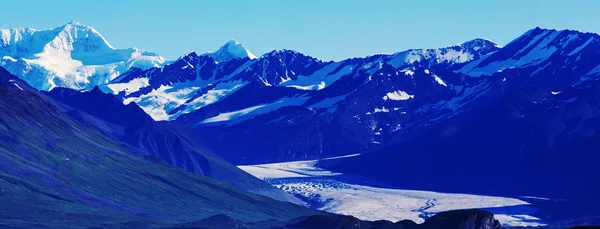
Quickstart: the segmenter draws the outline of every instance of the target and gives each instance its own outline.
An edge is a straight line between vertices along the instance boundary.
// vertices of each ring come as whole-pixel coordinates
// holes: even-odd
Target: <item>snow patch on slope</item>
[[[396,91],[387,93],[383,98],[385,100],[406,100],[414,98],[414,95],[410,95],[407,93],[403,91],[399,90]]]
[[[125,83],[117,83],[106,85],[106,87],[107,87],[114,92],[118,92],[125,91],[125,95],[128,95],[134,92],[136,92],[145,87],[150,86],[148,78],[137,78]]]
[[[292,87],[303,90],[321,90],[329,86],[344,76],[349,75],[357,67],[353,65],[346,65],[336,72],[333,72],[342,65],[342,62],[338,62],[329,64],[322,68],[316,71],[312,75],[306,76],[298,76],[298,79],[293,81],[286,81],[281,83],[280,86]]]
[[[249,119],[259,115],[266,114],[284,107],[291,106],[297,106],[303,104],[307,99],[303,97],[285,97],[275,102],[268,104],[262,104],[234,111],[219,114],[213,117],[204,120],[197,125],[210,123],[223,122],[228,121],[227,125]]]
[[[163,85],[158,88],[154,89],[148,93],[137,97],[129,97],[124,100],[124,104],[128,104],[133,101],[155,120],[169,120],[171,116],[168,112],[182,105],[198,91],[201,88],[197,86],[192,86],[187,83],[177,83],[179,84],[167,85]]]
[[[446,87],[448,86],[440,77],[434,74],[433,76],[435,81],[439,84]]]
[[[522,48],[515,54],[507,59],[493,62],[483,66],[478,66],[487,58],[489,58],[494,55],[489,55],[476,61],[469,63],[457,71],[471,76],[476,76],[491,75],[504,69],[509,68],[518,68],[537,65],[545,61],[559,49],[555,46],[549,44],[556,39],[561,32],[557,31],[546,30],[532,38],[526,46]],[[526,34],[521,37],[528,36]],[[515,57],[519,57],[516,60]]]

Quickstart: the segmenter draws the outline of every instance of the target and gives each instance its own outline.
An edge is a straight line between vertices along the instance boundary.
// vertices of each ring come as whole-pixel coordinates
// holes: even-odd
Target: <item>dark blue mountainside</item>
[[[430,148],[447,149],[445,150],[424,150],[414,155],[455,157],[457,161],[469,163],[459,156],[470,155],[482,160],[493,159],[502,164],[514,166],[518,175],[521,169],[530,169],[549,174],[561,167],[573,174],[585,174],[585,166],[578,168],[563,167],[563,163],[577,165],[588,165],[596,155],[591,153],[597,146],[588,144],[586,139],[595,137],[594,125],[595,110],[598,103],[597,91],[600,60],[600,43],[596,34],[585,34],[572,31],[559,31],[534,29],[509,44],[501,50],[465,65],[455,72],[480,73],[484,74],[477,77],[486,88],[477,97],[463,108],[470,110],[454,116],[449,115],[441,118],[427,131],[414,138],[398,137],[398,143],[384,147],[386,152],[397,151],[396,156],[403,157],[402,151]],[[436,163],[450,162],[445,160],[439,160],[425,166],[429,169],[437,168],[449,169]],[[361,160],[371,157],[378,157],[384,154],[374,153],[350,159],[346,161]],[[431,108],[452,104],[452,101],[440,101],[439,103],[427,105]],[[416,132],[420,130],[418,126],[404,126],[406,132]],[[521,63],[518,58],[529,58],[533,61]],[[478,162],[469,167],[477,166],[481,169],[486,166]],[[558,153],[572,148],[571,153]],[[543,55],[539,52],[531,53],[537,50],[545,50]],[[448,172],[461,172],[460,168]],[[550,166],[545,168],[536,165]]]
[[[525,33],[502,48],[484,39],[478,39],[447,48],[416,50],[344,60],[339,62],[326,62],[289,50],[275,51],[254,59],[238,59],[232,62],[217,62],[209,58],[181,59],[179,66],[189,72],[191,77],[182,82],[161,85],[140,94],[121,92],[120,96],[127,102],[135,102],[156,119],[158,110],[165,109],[167,119],[194,128],[216,153],[235,163],[244,164],[316,158],[346,154],[363,153],[359,157],[343,159],[335,165],[321,164],[335,171],[358,174],[405,188],[515,196],[531,195],[566,201],[558,205],[565,209],[579,208],[564,217],[596,215],[594,197],[600,186],[595,180],[594,163],[598,161],[595,117],[597,112],[596,81],[600,73],[600,35],[567,30],[560,31],[536,28]],[[164,69],[156,68],[132,75],[130,79],[163,78]],[[172,101],[160,106],[162,100],[193,90],[193,96],[182,102]],[[117,81],[113,87],[121,86],[126,81]]]
[[[92,227],[123,228],[150,228],[203,219],[216,214],[224,214],[245,222],[251,222],[271,219],[284,220],[321,213],[299,206],[248,193],[208,177],[186,172],[179,168],[171,166],[152,156],[138,156],[113,139],[105,137],[73,120],[36,91],[26,89],[20,80],[0,68],[0,147],[0,214],[0,227],[17,228],[88,228]]]
[[[574,88],[534,87],[507,95],[487,109],[469,118],[449,120],[437,124],[427,133],[415,139],[389,146],[373,153],[340,160],[336,164],[322,162],[320,166],[338,172],[357,174],[393,185],[399,188],[433,190],[446,192],[471,193],[518,197],[523,196],[534,196],[546,198],[551,200],[535,202],[543,209],[538,215],[553,215],[545,220],[554,223],[564,223],[571,219],[584,219],[597,217],[598,213],[597,207],[600,203],[596,197],[600,190],[597,167],[600,156],[596,151],[599,147],[600,137],[597,130],[600,126],[600,81],[589,81]]]
[[[49,92],[43,92],[48,96],[71,117],[90,128],[112,137],[119,142],[130,151],[142,156],[151,156],[159,158],[169,164],[175,166],[180,167],[188,171],[213,178],[232,185],[243,190],[280,200],[300,203],[300,201],[241,170],[221,158],[208,149],[196,134],[191,130],[171,122],[156,122],[135,104],[124,105],[119,99],[112,95],[105,94],[96,88],[88,92],[80,92],[75,90],[63,88],[57,88]]]
[[[150,156],[141,157],[132,153],[111,138],[107,138],[80,124],[63,113],[67,107],[63,104],[61,109],[55,106],[58,102],[46,97],[0,68],[0,167],[0,227],[5,228],[242,228],[320,228],[334,226],[341,228],[397,228],[432,229],[444,225],[448,228],[498,229],[499,224],[490,213],[476,210],[443,212],[419,225],[407,220],[395,223],[387,221],[362,221],[350,216],[342,216],[326,214],[295,205],[243,192],[215,180],[168,165],[158,158]],[[115,116],[124,110],[135,111],[131,108],[114,107],[110,110]],[[78,96],[62,90],[57,96],[67,95]],[[76,105],[77,98],[69,98],[69,102]],[[92,98],[92,94],[85,94],[85,98]],[[123,116],[140,113],[134,112]]]
[[[6,131],[1,140],[6,160],[0,162],[6,167],[3,186],[28,192],[37,200],[39,195],[65,195],[60,200],[73,198],[81,190],[94,193],[108,192],[106,187],[93,186],[81,180],[83,176],[116,176],[121,167],[132,167],[127,174],[107,181],[106,186],[138,180],[141,172],[149,180],[147,186],[134,187],[128,182],[123,188],[131,197],[117,191],[108,194],[110,200],[128,198],[140,202],[124,204],[135,209],[147,209],[158,222],[185,213],[188,220],[203,219],[206,212],[189,215],[177,203],[163,211],[155,209],[167,203],[159,200],[150,208],[141,199],[152,195],[150,184],[171,182],[158,194],[171,196],[163,201],[201,201],[202,196],[180,197],[183,188],[169,193],[169,188],[203,185],[215,178],[245,190],[286,200],[263,183],[242,172],[221,158],[236,164],[247,164],[317,158],[358,153],[362,155],[319,165],[337,172],[356,174],[404,188],[514,196],[527,195],[550,198],[554,208],[565,218],[598,216],[596,195],[600,190],[595,163],[600,159],[597,153],[598,104],[600,65],[600,35],[567,30],[560,31],[534,28],[501,48],[486,39],[477,39],[453,46],[435,49],[421,49],[336,61],[324,61],[290,50],[272,51],[258,58],[246,56],[188,54],[167,65],[144,70],[133,68],[109,83],[85,93],[59,88],[42,95],[5,72],[0,75],[6,94],[2,101],[4,115],[0,117],[0,128]],[[282,218],[298,215],[304,210],[288,209],[275,203],[274,212],[281,208]],[[229,205],[224,208],[242,211],[240,218],[249,217],[250,205],[237,206]],[[76,154],[83,162],[65,170],[58,170],[60,163],[71,163]],[[55,191],[50,187],[59,181],[76,188]],[[254,196],[241,192],[232,200],[235,205],[240,198],[254,202]],[[129,217],[108,212],[104,219],[123,219]],[[268,211],[261,207],[259,219],[267,218]],[[50,180],[38,171],[54,171]],[[155,173],[147,174],[138,166],[148,166]],[[67,212],[97,211],[84,208]],[[177,167],[196,173],[192,176]],[[175,184],[164,176],[179,180]],[[15,187],[24,179],[29,183]],[[212,56],[227,56],[216,61]],[[13,217],[6,209],[3,214]]]
[[[559,31],[534,29],[495,53],[467,64],[458,71],[470,74],[479,74],[492,82],[476,103],[470,103],[470,113],[445,118],[437,122],[426,132],[412,138],[399,137],[397,142],[372,153],[340,160],[335,164],[320,164],[335,171],[358,174],[401,187],[454,192],[470,192],[509,196],[530,195],[548,198],[561,203],[556,203],[554,215],[562,215],[554,220],[591,217],[599,214],[596,207],[599,203],[596,197],[600,190],[597,167],[600,136],[600,82],[598,77],[600,62],[600,43],[597,34],[585,34],[572,31]],[[405,126],[407,132],[420,132],[419,127]],[[530,59],[526,63],[522,58]]]
[[[49,92],[45,92],[45,94],[70,107],[74,111],[79,111],[87,113],[107,122],[126,128],[136,128],[143,125],[148,125],[154,122],[154,120],[135,104],[124,105],[121,100],[115,98],[114,96],[105,94],[96,87],[88,92],[83,92],[71,89],[63,88],[56,88]]]

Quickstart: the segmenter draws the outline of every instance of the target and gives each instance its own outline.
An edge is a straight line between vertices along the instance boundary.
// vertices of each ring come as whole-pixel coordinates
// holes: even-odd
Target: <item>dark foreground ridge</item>
[[[105,136],[73,119],[42,94],[25,86],[24,82],[0,68],[0,228],[41,228],[45,229],[88,228],[92,227],[109,228],[158,228],[182,222],[188,222],[220,214],[230,215],[234,219],[246,222],[272,220],[284,221],[300,217],[326,213],[247,192],[203,174],[191,173],[181,168],[170,165],[156,157],[138,155],[114,138]]]
[[[428,219],[421,225],[409,220],[403,220],[395,223],[383,220],[371,222],[369,221],[362,221],[354,217],[348,216],[312,216],[298,223],[288,225],[283,228],[290,229],[306,229],[329,228],[362,229],[439,229],[443,228],[454,229],[496,229],[501,227],[500,223],[494,219],[494,215],[486,211],[478,210],[458,210],[443,212],[435,215]]]
[[[423,224],[418,224],[410,220],[403,220],[394,223],[386,220],[372,221],[363,221],[352,216],[338,215],[317,215],[298,218],[287,222],[269,221],[250,223],[246,224],[224,215],[218,215],[194,222],[174,225],[162,229],[252,229],[256,228],[283,229],[498,229],[502,227],[499,221],[495,219],[493,214],[486,211],[475,209],[469,209],[467,210],[454,210],[439,213],[429,218]],[[582,226],[580,227],[573,227],[578,229],[599,228],[594,226]],[[554,227],[532,227],[535,228],[556,228]]]

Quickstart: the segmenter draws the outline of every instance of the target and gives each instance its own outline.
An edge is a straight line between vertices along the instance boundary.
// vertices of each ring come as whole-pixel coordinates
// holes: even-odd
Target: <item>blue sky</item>
[[[350,57],[370,55],[376,53],[391,53],[413,48],[431,48],[449,46],[478,37],[488,38],[502,46],[526,31],[537,26],[544,28],[573,29],[588,32],[600,32],[600,17],[596,16],[600,1],[528,0],[485,1],[479,0],[448,1],[404,0],[363,1],[353,0],[328,1],[316,0],[205,1],[193,0],[186,1],[114,0],[92,1],[30,0],[28,1],[4,1],[0,18],[0,28],[30,27],[40,29],[54,28],[71,21],[77,21],[95,28],[116,48],[136,47],[155,52],[171,60],[193,50],[200,53],[215,50],[231,38],[237,40],[257,56],[275,49],[291,49],[326,60],[338,60]]]

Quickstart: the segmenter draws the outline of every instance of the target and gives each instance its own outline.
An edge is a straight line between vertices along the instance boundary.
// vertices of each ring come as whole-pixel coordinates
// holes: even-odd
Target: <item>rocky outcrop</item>
[[[501,225],[498,220],[495,220],[493,214],[486,211],[478,210],[454,210],[437,214],[428,219],[422,224],[414,228],[433,229],[447,228],[458,229],[498,229]]]

